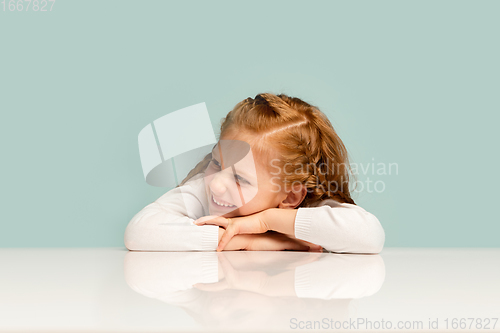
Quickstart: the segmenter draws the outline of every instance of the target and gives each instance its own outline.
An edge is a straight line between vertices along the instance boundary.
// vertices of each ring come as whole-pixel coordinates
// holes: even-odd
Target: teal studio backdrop
[[[397,175],[359,174],[358,180],[383,181],[385,188],[380,192],[359,191],[355,202],[378,217],[386,230],[386,246],[419,247],[499,247],[500,226],[497,209],[499,185],[498,128],[500,105],[500,46],[498,42],[500,1],[84,1],[56,0],[51,11],[11,11],[0,6],[0,86],[2,173],[0,247],[122,247],[125,227],[136,213],[167,191],[145,183],[138,151],[138,132],[146,125],[167,113],[205,101],[216,135],[222,117],[239,101],[261,92],[288,93],[318,106],[327,114],[349,150],[352,163],[398,163]]]

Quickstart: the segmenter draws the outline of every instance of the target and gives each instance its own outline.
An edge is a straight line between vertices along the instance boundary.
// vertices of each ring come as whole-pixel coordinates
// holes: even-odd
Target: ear
[[[295,208],[301,204],[307,194],[307,188],[302,184],[294,184],[291,189],[291,190],[286,193],[286,196],[284,200],[279,203],[278,208]]]

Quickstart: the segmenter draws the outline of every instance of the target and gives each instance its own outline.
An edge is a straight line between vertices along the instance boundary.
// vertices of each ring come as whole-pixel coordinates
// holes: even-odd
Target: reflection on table
[[[182,308],[205,328],[230,329],[247,329],[258,328],[288,330],[293,320],[309,321],[330,318],[337,320],[345,320],[355,315],[354,300],[375,294],[381,287],[385,278],[385,265],[380,255],[365,255],[280,251],[231,251],[227,252],[128,252],[125,257],[125,279],[129,286],[138,293]]]

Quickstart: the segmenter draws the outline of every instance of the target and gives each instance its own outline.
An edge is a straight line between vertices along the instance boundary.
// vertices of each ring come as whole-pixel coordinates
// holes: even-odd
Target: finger
[[[223,234],[216,250],[218,252],[222,251],[230,240],[231,240],[235,233],[233,232],[234,228],[227,228],[224,232]]]
[[[222,252],[218,254],[218,257],[221,267],[224,274],[224,280],[228,285],[228,286],[232,283],[229,283],[235,279],[235,270],[231,264],[225,256],[226,256],[227,252]]]
[[[219,216],[206,216],[198,219],[194,222],[197,225],[215,225],[220,226],[227,229],[228,223],[227,219]]]
[[[218,246],[217,249],[218,252],[222,251],[230,240],[231,240],[231,238],[238,234],[239,234],[239,229],[238,225],[232,224],[226,228],[222,236]]]
[[[216,218],[220,216],[212,215],[208,215],[206,216],[201,217],[196,220],[195,219],[195,223],[206,223],[208,221],[216,219]]]
[[[286,243],[286,250],[307,251],[309,251],[310,247],[307,245],[291,240],[287,242]]]
[[[222,253],[218,255],[218,259],[225,274],[228,272],[233,271],[234,269],[233,267],[227,258],[226,259],[227,251],[226,253]]]
[[[322,257],[317,253],[303,253],[306,255],[300,260],[299,260],[290,263],[285,266],[287,269],[291,269],[310,263],[318,260]],[[310,250],[307,252],[315,252]]]
[[[309,251],[314,252],[322,252],[322,248],[323,249],[321,245],[311,244],[309,249]]]
[[[195,224],[199,225],[204,223],[207,219],[207,218],[211,217],[209,218],[214,218],[211,216],[204,216],[202,217],[201,217],[195,220],[194,223]]]
[[[308,246],[309,246],[309,251],[312,252],[322,252],[322,246],[313,243],[298,239],[294,239],[295,241],[305,245]]]

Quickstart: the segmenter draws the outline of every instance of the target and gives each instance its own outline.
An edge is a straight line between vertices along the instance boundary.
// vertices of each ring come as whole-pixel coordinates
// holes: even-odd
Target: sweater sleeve
[[[124,274],[127,284],[135,291],[148,297],[155,298],[172,294],[191,289],[193,284],[200,283],[214,283],[218,282],[218,255],[214,252],[182,252],[178,253],[166,252],[129,252],[125,254],[124,267]]]
[[[340,299],[350,299],[366,297],[375,294],[381,287],[385,279],[385,267],[383,259],[378,255],[357,255],[323,254],[319,260],[295,268],[295,289],[296,293],[299,298]]]
[[[382,226],[376,217],[359,206],[346,203],[339,203],[333,200],[325,200],[317,207],[302,207],[298,209],[295,221],[295,237],[312,243],[320,245],[328,251],[340,253],[378,253],[382,250],[385,240],[385,234]]]
[[[129,250],[150,251],[215,251],[218,241],[218,226],[211,225],[197,226],[193,222],[198,218],[206,215],[202,202],[204,195],[203,178],[198,178],[180,187],[172,189],[150,204],[145,207],[134,216],[126,228],[124,237],[125,245]]]

